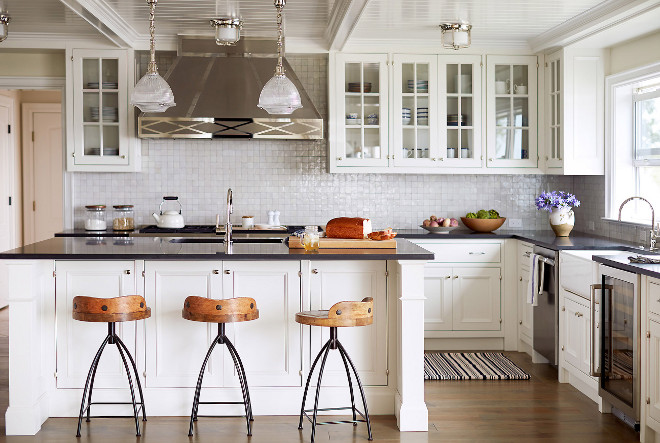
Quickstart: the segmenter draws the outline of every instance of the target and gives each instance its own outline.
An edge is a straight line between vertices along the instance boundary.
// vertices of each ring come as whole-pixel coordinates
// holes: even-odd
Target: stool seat
[[[219,300],[196,296],[188,296],[184,302],[184,307],[182,310],[182,317],[187,320],[212,323],[227,323],[249,321],[254,320],[259,318],[259,311],[257,308],[256,302],[253,298],[245,297]]]
[[[328,310],[324,310],[306,311],[297,313],[295,317],[296,322],[306,325],[328,327],[342,327],[365,326],[373,323],[373,299],[368,297],[359,302],[353,301],[344,301],[336,303]]]
[[[140,320],[151,317],[151,308],[147,307],[145,299],[139,295],[129,295],[120,297],[108,298],[100,298],[85,296],[77,296],[73,298],[73,306],[72,317],[76,320],[88,322],[104,322],[109,323]]]

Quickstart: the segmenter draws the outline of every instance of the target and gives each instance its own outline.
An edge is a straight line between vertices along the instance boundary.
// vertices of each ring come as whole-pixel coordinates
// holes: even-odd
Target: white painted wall
[[[23,77],[65,77],[65,56],[64,51],[37,51],[17,52],[9,50],[5,51],[0,51],[0,58],[2,61],[0,64],[0,76]]]
[[[609,74],[614,74],[653,63],[660,62],[660,31],[610,47],[610,67]]]

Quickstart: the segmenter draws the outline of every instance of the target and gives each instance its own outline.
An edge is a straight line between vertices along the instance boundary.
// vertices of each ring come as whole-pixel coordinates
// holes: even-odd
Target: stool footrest
[[[229,418],[246,417],[245,415],[196,415],[196,418]]]
[[[237,404],[244,405],[244,402],[237,402],[239,401],[231,402],[201,402],[201,401],[197,403],[200,404],[211,404],[222,405],[226,405]]]
[[[355,412],[360,415],[363,419],[351,420],[341,420],[325,422],[317,422],[316,425],[341,424],[357,423],[362,422],[366,422],[366,417],[359,409],[355,408]],[[336,407],[332,408],[318,408],[317,411],[326,411],[353,410],[353,407]],[[308,420],[313,424],[313,418],[309,416],[308,412],[314,412],[313,408],[308,410],[303,410],[303,413]]]

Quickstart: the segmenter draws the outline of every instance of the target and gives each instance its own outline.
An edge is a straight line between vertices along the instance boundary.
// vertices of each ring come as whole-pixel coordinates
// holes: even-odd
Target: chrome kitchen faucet
[[[649,250],[656,250],[656,243],[660,235],[660,221],[656,227],[655,222],[654,209],[651,203],[646,199],[642,197],[637,196],[633,196],[623,201],[619,208],[618,221],[621,221],[622,211],[623,207],[629,202],[636,199],[643,200],[650,206],[651,210],[651,222],[650,239]]]
[[[224,239],[225,253],[231,253],[232,251],[233,240],[232,239],[232,232],[231,215],[233,211],[232,189],[229,187],[227,194],[227,214]]]

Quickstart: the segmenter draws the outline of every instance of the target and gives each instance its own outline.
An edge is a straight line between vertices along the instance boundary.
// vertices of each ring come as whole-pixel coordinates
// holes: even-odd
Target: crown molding
[[[563,47],[572,44],[622,23],[630,19],[641,15],[660,7],[660,2],[656,0],[612,0],[602,3],[529,40],[529,45],[535,53],[549,52],[559,47]]]
[[[31,32],[10,32],[9,38],[2,43],[2,49],[65,49],[73,44],[80,46],[85,46],[92,45],[95,47],[104,46],[117,47],[113,45],[109,45],[107,40],[97,34],[54,34]]]
[[[493,39],[481,41],[473,39],[470,48],[462,49],[458,51],[451,49],[443,48],[441,39],[398,39],[395,43],[391,39],[361,38],[352,38],[343,49],[350,52],[366,52],[389,53],[397,52],[404,53],[464,54],[501,53],[516,53],[520,55],[521,51],[531,54],[534,54],[526,41],[521,40]]]
[[[121,48],[130,48],[134,46],[134,42],[140,36],[136,30],[120,17],[121,16],[103,0],[58,0],[61,2],[93,27],[117,46]]]

